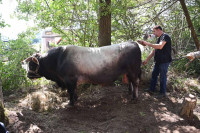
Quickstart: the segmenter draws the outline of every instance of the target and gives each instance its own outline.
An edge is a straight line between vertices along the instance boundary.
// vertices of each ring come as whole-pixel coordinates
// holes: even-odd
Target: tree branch
[[[146,24],[151,22],[152,21],[153,21],[161,14],[168,9],[178,1],[179,0],[175,0],[173,3],[166,8],[161,11],[154,17],[148,21],[146,22],[142,25],[141,26],[147,25]]]

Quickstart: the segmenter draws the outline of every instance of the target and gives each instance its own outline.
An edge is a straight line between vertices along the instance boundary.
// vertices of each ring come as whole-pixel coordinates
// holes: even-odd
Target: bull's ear
[[[23,61],[27,62],[31,61],[33,57],[31,57],[33,56],[29,57]]]
[[[39,62],[37,58],[35,57],[33,57],[32,60],[33,62],[39,65]]]
[[[37,56],[41,56],[41,54],[40,53],[36,53]]]

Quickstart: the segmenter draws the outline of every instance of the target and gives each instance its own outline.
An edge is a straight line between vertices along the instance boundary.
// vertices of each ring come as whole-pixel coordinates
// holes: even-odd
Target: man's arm
[[[166,41],[162,41],[158,44],[152,44],[148,42],[142,40],[138,40],[138,42],[144,46],[148,45],[149,46],[155,49],[162,49],[166,43]]]
[[[145,66],[149,60],[154,56],[155,52],[155,51],[154,49],[151,53],[146,59],[143,63]]]

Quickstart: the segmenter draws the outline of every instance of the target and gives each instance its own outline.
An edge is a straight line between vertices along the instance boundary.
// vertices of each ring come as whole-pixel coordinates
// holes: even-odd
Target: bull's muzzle
[[[31,79],[41,78],[41,76],[40,75],[36,73],[28,72],[27,75],[28,78]]]

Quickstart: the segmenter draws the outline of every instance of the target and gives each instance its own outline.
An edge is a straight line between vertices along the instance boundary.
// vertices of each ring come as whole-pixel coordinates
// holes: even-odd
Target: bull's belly
[[[112,84],[116,79],[117,81],[117,78],[121,75],[115,76],[107,76],[105,75],[101,77],[99,76],[79,76],[77,83],[77,85],[88,83],[92,83],[96,84],[107,85]]]

